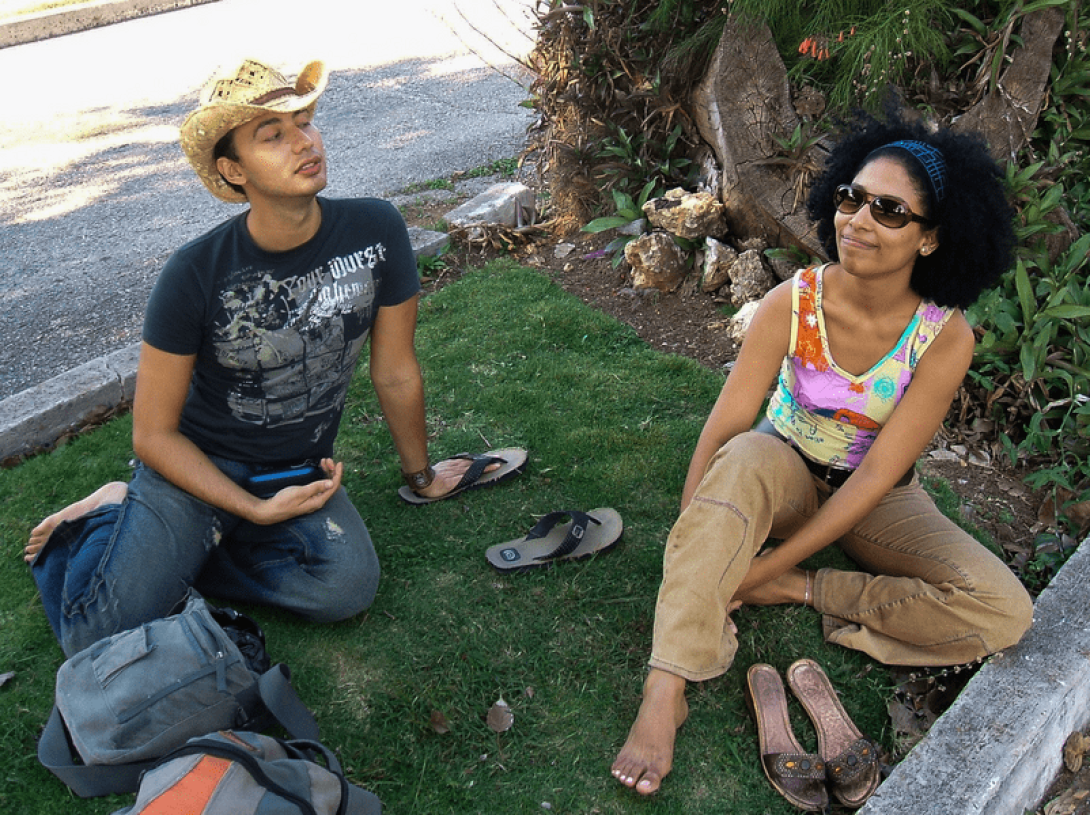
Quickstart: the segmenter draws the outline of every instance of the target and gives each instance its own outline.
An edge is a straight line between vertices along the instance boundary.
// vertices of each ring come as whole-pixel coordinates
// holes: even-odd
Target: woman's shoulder
[[[956,308],[943,309],[943,319],[935,327],[935,331],[927,348],[927,353],[921,358],[921,365],[926,361],[929,367],[941,366],[967,367],[971,362],[976,343],[976,337],[972,327],[962,311]]]

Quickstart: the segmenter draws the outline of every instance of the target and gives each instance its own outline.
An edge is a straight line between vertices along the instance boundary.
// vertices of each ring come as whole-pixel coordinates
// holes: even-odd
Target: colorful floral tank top
[[[776,430],[811,459],[845,469],[855,469],[860,463],[882,427],[889,418],[908,386],[917,363],[955,310],[940,307],[929,301],[923,300],[894,348],[864,374],[856,376],[838,367],[829,350],[822,305],[823,267],[801,270],[795,275],[792,292],[793,316],[789,353],[782,365],[778,383],[766,413]]]

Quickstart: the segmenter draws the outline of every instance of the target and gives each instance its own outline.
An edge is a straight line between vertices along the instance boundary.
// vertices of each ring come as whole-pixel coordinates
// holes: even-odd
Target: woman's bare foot
[[[688,708],[684,693],[686,680],[680,676],[652,668],[645,682],[642,702],[636,719],[631,728],[627,739],[611,768],[612,775],[622,783],[645,795],[655,792],[671,769],[676,732],[688,716]]]
[[[62,522],[76,519],[101,506],[114,503],[121,503],[127,494],[128,485],[124,482],[109,482],[91,494],[80,500],[69,505],[44,519],[31,531],[29,541],[24,551],[24,560],[29,563],[34,560],[57,526]]]

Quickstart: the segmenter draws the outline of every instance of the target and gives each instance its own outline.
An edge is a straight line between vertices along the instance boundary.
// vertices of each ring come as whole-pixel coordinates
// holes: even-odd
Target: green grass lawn
[[[353,781],[379,794],[388,813],[795,813],[772,789],[760,771],[755,729],[743,702],[742,677],[750,663],[769,662],[782,670],[800,656],[822,663],[860,727],[890,748],[887,673],[860,654],[823,644],[818,613],[802,608],[745,609],[737,615],[741,646],[735,667],[722,678],[691,686],[691,716],[680,733],[674,771],[658,794],[645,801],[610,778],[609,766],[636,712],[649,649],[663,545],[675,515],[689,456],[723,378],[693,361],[652,351],[628,327],[587,307],[536,272],[499,261],[423,300],[417,346],[426,377],[433,457],[517,445],[531,451],[526,473],[507,484],[419,508],[398,500],[399,465],[363,371],[352,388],[337,451],[346,463],[346,487],[369,525],[385,572],[374,606],[357,619],[334,625],[309,624],[272,609],[244,608],[264,625],[272,658],[291,666],[297,690],[317,716],[325,742],[339,753]],[[128,478],[131,422],[124,417],[60,449],[0,473],[0,673],[15,674],[0,690],[0,811],[19,815],[109,813],[132,802],[131,796],[77,800],[35,760],[36,739],[50,712],[54,674],[62,661],[21,554],[28,531],[40,518],[112,478]],[[614,506],[625,520],[624,543],[600,557],[525,574],[498,575],[485,562],[486,547],[522,536],[546,511]],[[513,728],[497,736],[484,722],[488,709],[500,696],[513,708]],[[811,750],[817,741],[801,707],[791,703],[796,732]],[[831,551],[809,563],[841,563]],[[431,721],[441,715],[450,732],[437,732]]]

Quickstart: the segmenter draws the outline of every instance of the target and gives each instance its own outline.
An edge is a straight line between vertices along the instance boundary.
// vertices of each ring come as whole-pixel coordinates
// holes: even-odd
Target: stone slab
[[[530,224],[535,205],[535,194],[529,187],[518,182],[503,182],[494,185],[447,213],[445,220],[452,226],[461,228],[484,225],[499,225],[513,227]]]
[[[928,734],[895,769],[864,808],[859,815],[1019,815],[1036,809],[1061,766],[1063,743],[1072,731],[1085,729],[1090,719],[1090,607],[1085,590],[1090,583],[1090,538],[1075,552],[1036,601],[1032,628],[1018,645],[996,656],[975,675],[949,710],[934,725]]]
[[[450,244],[450,237],[445,233],[425,229],[418,227],[409,227],[408,230],[415,257],[436,257]]]

